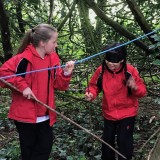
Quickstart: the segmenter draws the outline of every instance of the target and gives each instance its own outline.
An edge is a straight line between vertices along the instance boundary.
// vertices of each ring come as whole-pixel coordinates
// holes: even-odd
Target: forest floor
[[[155,143],[157,139],[158,133],[160,133],[160,104],[155,103],[155,100],[149,97],[147,97],[140,100],[139,114],[137,120],[135,131],[135,137],[134,136],[135,142],[135,159],[142,160],[148,160],[151,153],[152,153],[152,149],[154,149]],[[138,136],[137,138],[136,136],[137,134]]]
[[[153,148],[157,138],[157,132],[160,127],[160,105],[154,101],[153,100],[152,98],[148,97],[147,97],[140,100],[140,108],[139,113],[136,124],[134,138],[135,142],[134,143],[134,160],[147,160]],[[14,125],[6,123],[4,124],[0,124],[0,151],[1,149],[0,155],[0,159],[2,160],[6,160],[2,158],[1,159],[3,150],[6,146],[10,151],[6,152],[5,150],[5,154],[10,154],[10,152],[16,152],[16,148],[18,148],[18,145],[16,140],[18,139],[17,133],[15,130]],[[7,147],[11,144],[12,147]]]

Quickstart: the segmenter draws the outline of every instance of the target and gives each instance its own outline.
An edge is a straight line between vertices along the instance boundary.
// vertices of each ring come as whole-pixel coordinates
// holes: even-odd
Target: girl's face
[[[118,69],[121,65],[121,64],[124,60],[119,61],[121,62],[113,63],[106,60],[105,61],[105,62],[108,67],[111,71],[114,71]]]
[[[51,37],[48,41],[44,42],[44,49],[46,54],[50,54],[55,51],[57,46],[58,46],[57,43],[58,33],[57,32],[53,32],[52,36]]]

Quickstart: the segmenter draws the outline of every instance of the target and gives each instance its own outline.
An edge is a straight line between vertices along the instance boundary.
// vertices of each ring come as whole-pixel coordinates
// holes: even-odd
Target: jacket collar
[[[122,71],[124,68],[124,63],[121,64],[123,65],[121,65],[119,70],[115,71],[115,72],[109,69],[107,65],[106,64],[106,68],[110,73],[114,74],[114,73],[118,74],[118,73],[122,72]]]
[[[35,48],[31,43],[30,45],[28,45],[22,54],[22,57],[26,59],[32,63],[33,61],[33,53],[35,56],[35,54],[39,55],[38,54]]]

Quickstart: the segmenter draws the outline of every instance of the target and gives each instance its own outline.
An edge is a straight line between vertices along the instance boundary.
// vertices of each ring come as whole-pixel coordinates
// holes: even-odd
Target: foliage
[[[8,143],[10,144],[7,144],[6,148],[1,149],[0,152],[0,159],[3,160],[17,160],[19,157],[20,153],[19,142],[18,143],[17,139],[18,138],[14,139],[13,140]]]
[[[6,127],[7,125],[8,127],[7,121],[6,123],[7,117],[7,115],[11,99],[10,98],[10,91],[6,89],[1,89],[0,87],[0,98],[1,96],[0,103],[0,129],[2,129]]]
[[[155,60],[151,63],[155,65],[160,65],[160,58],[157,59],[157,56],[160,55],[160,49],[159,51],[160,47],[160,35],[156,34],[151,37],[154,38],[157,43],[155,44],[150,45],[149,48],[153,50],[154,48],[155,50],[155,54],[152,55],[154,59]]]
[[[73,4],[73,0],[58,1],[36,0],[30,0],[26,1],[20,0],[4,0],[4,6],[9,19],[10,39],[12,46],[14,55],[22,37],[27,30],[40,23],[49,23],[59,29],[58,52],[63,64],[70,59],[76,60],[80,60],[93,55],[101,51],[101,50],[106,43],[111,43],[115,41],[125,42],[129,40],[124,34],[124,30],[136,37],[145,33],[146,32],[135,19],[135,15],[131,11],[128,5],[127,1],[117,0],[114,2],[110,0],[97,0],[96,4],[107,17],[116,22],[114,26],[118,24],[123,28],[120,32],[108,23],[104,20],[104,16],[101,17],[92,10],[96,7],[88,5],[87,0],[83,1],[83,0],[78,1],[70,15],[68,15]],[[88,81],[96,67],[100,65],[103,58],[103,54],[87,61],[83,61],[77,64],[75,68],[69,90],[61,94],[57,95],[57,109],[72,119],[97,135],[101,136],[102,130],[102,119],[100,107],[101,100],[97,99],[95,103],[91,104],[84,101],[84,91],[88,83]],[[73,125],[58,117],[58,120],[54,127],[55,139],[50,160],[54,157],[54,159],[65,159],[70,160],[74,159],[83,160],[89,160],[100,159],[100,152],[101,144],[90,136]],[[153,107],[160,104],[159,94],[160,88],[159,66],[160,64],[159,57],[160,37],[158,33],[152,36],[152,41],[147,37],[141,41],[141,45],[139,45],[132,43],[127,46],[128,54],[128,61],[138,68],[141,76],[147,85],[148,94],[155,103],[151,103]],[[153,30],[160,27],[159,20],[159,5],[158,0],[149,1],[143,0],[138,0],[136,1],[143,16],[142,20],[146,20]],[[150,113],[146,108],[138,118],[136,126],[136,132],[133,138],[137,141],[136,146],[140,148],[138,145],[145,141],[152,133],[148,126],[153,129],[158,127],[160,125],[157,119],[148,125],[148,121]],[[16,128],[7,119],[7,114],[11,100],[9,91],[0,88],[0,130],[9,133]],[[12,135],[14,139],[8,139],[0,151],[0,159],[19,159],[19,154],[18,139]],[[136,153],[136,159],[140,160],[144,157],[143,153],[148,153],[146,148],[141,152]],[[3,50],[3,45],[1,34],[0,36],[0,56],[4,57]],[[140,47],[144,45],[152,50],[151,54],[146,54],[145,50]],[[52,8],[51,6],[51,2],[55,2]],[[152,139],[151,144],[154,143],[154,139]],[[151,101],[144,105],[147,106]],[[158,111],[156,115],[158,117],[159,113]],[[67,17],[66,21],[62,21]],[[60,30],[58,26],[62,26]]]
[[[99,160],[101,155],[101,143],[81,129],[69,122],[58,116],[57,123],[53,126],[54,140],[51,155],[49,160],[93,160]],[[96,135],[100,137],[102,136],[103,120],[101,114],[101,110],[99,104],[101,97],[93,104],[88,102],[83,101],[82,96],[78,98],[70,95],[66,95],[58,91],[56,101],[57,107],[57,111],[65,115],[72,120]],[[134,137],[136,149],[135,147],[135,160],[144,160],[145,155],[146,157],[149,150],[147,149],[154,145],[155,137],[150,140],[147,146],[145,146],[141,151],[140,149],[142,145],[153,133],[154,129],[153,128],[157,129],[160,124],[158,117],[156,119],[152,118],[155,115],[156,111],[154,111],[156,108],[151,109],[155,105],[152,98],[147,98],[140,101],[141,106],[140,107],[140,113],[137,118],[135,132]],[[17,160],[19,156],[19,144],[17,136],[13,131],[16,130],[12,127],[8,127],[10,128],[7,132],[10,134],[8,138],[7,135],[3,134],[7,139],[4,146],[1,150],[0,157],[4,159]],[[9,122],[5,122],[10,126],[13,125]],[[3,128],[1,130],[4,134],[5,129]],[[159,113],[159,119],[160,117],[160,111]],[[1,127],[4,125],[0,125]],[[157,109],[158,111],[158,105]]]

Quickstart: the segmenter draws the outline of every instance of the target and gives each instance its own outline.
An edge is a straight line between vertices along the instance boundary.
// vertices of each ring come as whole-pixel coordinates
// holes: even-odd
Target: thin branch
[[[63,20],[59,25],[57,28],[58,31],[60,31],[70,16],[71,16],[76,4],[77,4],[77,0],[74,0],[73,4],[71,8],[66,16]]]
[[[50,0],[50,9],[48,22],[50,25],[52,21],[53,8],[53,1],[55,0]]]
[[[150,137],[143,145],[140,149],[141,152],[143,149],[151,139],[155,136],[160,132],[160,128],[158,128]]]

